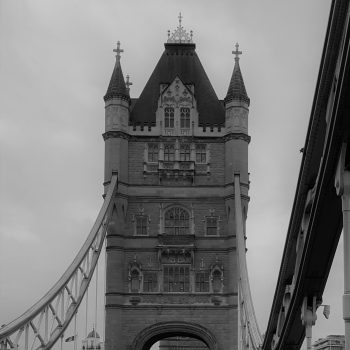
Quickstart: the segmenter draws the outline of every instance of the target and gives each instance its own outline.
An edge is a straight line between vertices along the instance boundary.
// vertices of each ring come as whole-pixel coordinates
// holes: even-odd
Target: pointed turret
[[[120,49],[120,43],[118,40],[117,45],[117,49],[112,50],[117,53],[116,56],[116,60],[114,68],[108,88],[104,98],[105,101],[112,98],[119,98],[130,99],[129,92],[129,90],[127,89],[122,70],[121,66],[120,61],[121,56],[120,55],[124,50]]]
[[[128,130],[130,110],[130,102],[129,87],[131,84],[127,75],[127,81],[125,82],[120,62],[120,54],[124,51],[120,47],[120,43],[118,40],[117,48],[113,50],[116,54],[116,60],[112,76],[106,93],[104,97],[105,105],[105,133],[103,134],[106,149],[105,154],[106,158],[105,163],[105,185],[109,182],[113,171],[117,171],[120,181],[127,181],[128,176],[127,167],[124,166],[127,161],[128,143]],[[120,152],[121,148],[124,152]]]
[[[247,94],[244,83],[239,64],[239,55],[243,53],[238,50],[239,44],[235,44],[236,50],[232,52],[235,56],[235,63],[227,94],[224,100],[225,104],[225,113],[226,145],[226,159],[231,161],[226,168],[226,179],[227,183],[232,182],[234,173],[240,173],[242,182],[248,184],[248,145],[250,141],[250,138],[248,134],[248,119],[250,99]]]
[[[243,53],[242,52],[238,50],[239,46],[238,44],[235,45],[236,49],[236,50],[232,52],[235,56],[235,63],[231,79],[225,100],[225,103],[227,103],[234,100],[235,101],[239,101],[246,102],[249,107],[250,101],[250,100],[247,94],[242,75],[239,64],[239,55]]]

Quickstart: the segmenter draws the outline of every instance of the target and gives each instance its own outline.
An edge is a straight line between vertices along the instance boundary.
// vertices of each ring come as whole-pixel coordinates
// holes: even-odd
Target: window
[[[175,159],[175,148],[173,144],[165,144],[164,149],[164,161],[174,161]]]
[[[180,111],[180,127],[183,128],[190,128],[190,109],[188,108],[181,108]]]
[[[204,144],[197,144],[196,147],[196,162],[199,163],[206,163],[206,145]]]
[[[175,265],[173,266],[164,266],[163,271],[164,275],[163,276],[163,286],[164,292],[189,292],[190,281],[189,274],[189,266],[184,266]]]
[[[148,144],[148,162],[158,162],[158,144]]]
[[[209,292],[209,273],[207,272],[198,272],[200,273],[196,273],[196,292]]]
[[[148,217],[146,216],[136,216],[136,235],[147,235],[147,225]]]
[[[146,292],[157,292],[158,290],[157,275],[156,273],[146,272],[144,273],[143,284],[143,291]]]
[[[165,108],[165,128],[174,128],[174,108],[170,107],[166,107],[168,108]]]
[[[180,161],[190,161],[190,145],[188,144],[182,144],[180,147]]]
[[[218,231],[218,218],[216,217],[210,216],[212,217],[206,217],[206,235],[209,236],[213,236],[217,235]]]
[[[189,232],[189,216],[188,212],[181,208],[176,207],[168,210],[165,214],[165,232],[166,234],[177,235],[188,234]]]
[[[220,293],[221,291],[222,285],[221,276],[221,272],[218,270],[214,270],[212,276],[212,288],[214,293]]]
[[[131,272],[131,292],[139,292],[140,288],[140,274],[138,270],[134,269]]]

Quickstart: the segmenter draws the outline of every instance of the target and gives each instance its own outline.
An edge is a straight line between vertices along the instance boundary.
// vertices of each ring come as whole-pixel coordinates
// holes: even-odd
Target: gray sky
[[[232,52],[237,40],[243,53],[240,63],[251,104],[249,119],[250,146],[251,198],[248,221],[248,263],[253,297],[261,332],[265,331],[274,292],[301,160],[299,150],[303,147],[314,93],[331,0],[286,1],[270,0],[224,0],[218,1],[198,0],[102,1],[92,0],[36,1],[0,0],[0,114],[1,165],[0,188],[0,323],[6,323],[20,314],[45,293],[64,271],[75,255],[91,228],[102,202],[104,147],[102,136],[104,125],[104,104],[102,98],[107,88],[115,60],[112,50],[120,39],[123,50],[122,65],[124,75],[131,74],[131,96],[138,97],[164,49],[168,29],[176,29],[179,11],[183,13],[183,26],[193,31],[198,54],[219,98],[225,97],[234,63]],[[341,299],[343,282],[341,253],[337,253],[324,299],[325,303],[331,303],[331,320],[324,321],[320,311],[314,338],[334,334],[342,334]]]

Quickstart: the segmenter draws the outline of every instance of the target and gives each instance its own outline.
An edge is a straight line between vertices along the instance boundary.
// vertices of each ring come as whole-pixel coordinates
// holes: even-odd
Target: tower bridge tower
[[[121,49],[118,41],[114,70],[105,97],[105,186],[109,183],[113,171],[117,171],[119,180],[107,241],[105,350],[147,349],[156,341],[166,338],[191,337],[204,342],[209,349],[238,349],[238,320],[237,261],[234,208],[234,174],[240,174],[244,221],[246,216],[249,198],[248,161],[248,115],[249,101],[240,69],[238,44],[234,52],[235,62],[226,97],[219,100],[198,57],[192,35],[183,28],[181,15],[179,25],[173,33],[169,32],[164,51],[139,97],[131,99],[129,78],[125,81],[121,66]]]

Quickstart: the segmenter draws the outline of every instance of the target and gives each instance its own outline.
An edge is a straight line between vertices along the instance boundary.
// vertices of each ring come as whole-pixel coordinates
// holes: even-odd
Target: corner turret
[[[239,44],[235,45],[236,50],[232,52],[235,56],[235,64],[226,96],[224,100],[225,106],[225,116],[226,142],[226,157],[227,161],[226,174],[226,182],[228,183],[232,182],[234,173],[240,173],[242,182],[248,184],[248,145],[250,141],[250,138],[248,134],[248,119],[250,100],[247,94],[242,75],[239,64],[239,56],[243,53],[237,49],[239,49]]]
[[[105,132],[103,135],[105,143],[105,185],[109,182],[113,171],[118,171],[119,179],[127,180],[128,177],[126,164],[128,157],[128,130],[130,114],[130,102],[129,87],[131,84],[129,81],[129,76],[127,76],[127,82],[125,82],[120,62],[121,54],[124,50],[120,49],[120,43],[118,40],[117,49],[112,50],[116,53],[116,60],[114,68],[107,91],[104,97],[105,105]]]

